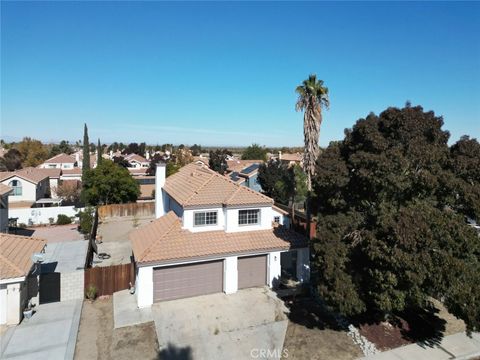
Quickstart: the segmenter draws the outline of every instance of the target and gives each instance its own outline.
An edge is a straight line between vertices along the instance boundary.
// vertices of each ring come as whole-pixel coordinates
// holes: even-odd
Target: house
[[[68,155],[64,153],[61,153],[45,161],[43,164],[39,165],[39,168],[55,169],[72,169],[77,166],[78,166],[77,161],[73,155]]]
[[[303,163],[303,154],[298,153],[292,154],[284,154],[280,151],[279,150],[278,159],[280,162],[285,163],[289,166],[292,166],[298,163],[301,167]]]
[[[42,169],[30,167],[12,172],[0,172],[0,183],[1,183],[10,187],[14,190],[10,194],[9,198],[10,206],[15,207],[31,207],[38,203],[42,203],[41,199],[50,199],[51,194],[49,178],[52,174],[52,170],[59,173],[60,169]]]
[[[67,181],[72,180],[81,181],[82,179],[82,169],[78,167],[76,167],[72,169],[68,169],[62,170],[62,171],[60,179],[63,181]]]
[[[309,281],[309,252],[307,238],[283,226],[277,225],[283,214],[273,209],[273,200],[260,193],[235,183],[205,166],[193,163],[184,167],[166,180],[165,175],[165,164],[158,164],[156,171],[156,220],[131,232],[129,236],[132,246],[136,269],[136,294],[138,307],[148,307],[154,302],[220,292],[230,294],[240,289],[259,286],[277,286],[284,276],[293,277],[300,282]]]
[[[241,166],[230,167],[235,169],[227,175],[230,179],[236,183],[247,187],[255,191],[261,192],[262,188],[258,181],[258,173],[260,166],[264,161],[259,160],[254,162],[250,161],[246,162]]]
[[[150,162],[145,158],[144,157],[134,153],[125,156],[124,159],[129,163],[132,168],[147,168],[150,166]]]
[[[46,245],[45,240],[30,237],[7,234],[0,234],[0,247],[2,250],[0,254],[0,324],[14,325],[19,323],[22,318],[22,313],[27,304],[29,296],[27,282],[28,276],[35,270],[35,266],[32,261],[32,256],[36,253],[43,252]]]
[[[9,199],[9,195],[14,190],[10,187],[1,183],[0,184],[0,232],[3,233],[7,233],[9,224],[8,217]]]

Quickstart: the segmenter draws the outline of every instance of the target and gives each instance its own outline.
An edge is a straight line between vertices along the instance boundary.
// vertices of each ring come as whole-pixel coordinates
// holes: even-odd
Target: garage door
[[[154,285],[154,301],[169,300],[221,292],[223,291],[223,260],[218,261],[205,262],[193,264],[164,267],[154,269],[153,277]]]
[[[263,255],[259,256],[255,256],[238,258],[238,289],[262,286],[266,285],[267,271],[267,255]]]

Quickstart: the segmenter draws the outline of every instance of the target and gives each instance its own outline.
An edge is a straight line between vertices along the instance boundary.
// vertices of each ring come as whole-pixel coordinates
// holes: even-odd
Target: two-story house
[[[61,153],[47,160],[38,167],[41,168],[45,168],[49,169],[53,168],[60,169],[72,169],[77,166],[77,161],[74,155],[68,155],[64,153]]]
[[[124,159],[129,163],[132,168],[148,168],[150,164],[150,162],[145,158],[144,157],[134,153],[126,155],[125,155]]]
[[[278,218],[285,215],[273,209],[273,200],[244,186],[239,185],[203,165],[191,163],[166,180],[165,175],[165,164],[158,164],[156,172],[156,220],[133,231],[129,234],[136,266],[136,294],[138,307],[148,307],[154,302],[221,292],[230,294],[240,289],[265,285],[273,287],[279,283],[284,269],[291,269],[298,282],[309,281],[309,250],[306,238],[279,224]],[[289,263],[282,264],[281,258]]]

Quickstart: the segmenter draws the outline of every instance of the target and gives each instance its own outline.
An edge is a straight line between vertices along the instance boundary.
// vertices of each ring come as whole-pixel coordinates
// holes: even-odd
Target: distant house
[[[15,325],[19,323],[22,319],[23,311],[27,304],[29,296],[27,282],[28,277],[31,273],[34,267],[32,260],[32,254],[43,252],[46,245],[45,240],[30,237],[7,234],[0,234],[0,247],[2,250],[0,256],[0,324]]]
[[[125,160],[129,163],[132,168],[148,168],[150,164],[150,162],[145,158],[144,157],[137,154],[132,153],[125,156],[124,157]]]
[[[283,163],[288,164],[286,165],[292,166],[296,164],[302,165],[303,163],[303,154],[299,153],[291,154],[283,154],[280,150],[277,159]]]
[[[0,172],[0,183],[8,186],[12,188],[9,198],[10,206],[13,207],[31,207],[46,201],[48,203],[51,198],[50,182],[49,178],[53,171],[61,171],[54,169],[42,169],[29,167],[12,172]]]
[[[66,169],[72,169],[78,165],[74,155],[68,155],[64,153],[61,153],[45,161],[43,164],[39,165],[39,168],[46,168],[51,169],[49,168]]]
[[[8,219],[9,199],[9,195],[14,190],[10,187],[1,183],[0,184],[0,232],[4,233],[8,232]]]
[[[73,169],[68,169],[62,170],[62,172],[60,178],[63,181],[75,180],[80,181],[82,180],[82,169],[78,167],[77,167]]]
[[[165,164],[158,164],[156,169],[155,194],[156,220],[132,231],[130,236],[137,273],[135,293],[139,307],[149,307],[155,302],[221,292],[231,294],[240,289],[265,286],[276,287],[286,278],[302,282],[309,281],[309,251],[307,238],[280,224],[285,214],[273,208],[273,200],[244,186],[240,186],[205,166],[192,163],[182,168],[176,173],[166,178]]]
[[[227,175],[231,180],[240,185],[242,185],[259,192],[262,190],[261,185],[257,182],[258,176],[258,172],[260,165],[264,162],[261,160],[230,160],[226,162],[228,166],[227,171]]]
[[[134,178],[140,176],[147,176],[147,174],[148,168],[143,167],[141,168],[127,168],[127,169]]]

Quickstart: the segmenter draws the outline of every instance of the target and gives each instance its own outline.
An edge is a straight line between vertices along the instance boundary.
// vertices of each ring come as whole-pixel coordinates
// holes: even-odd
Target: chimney
[[[113,159],[113,150],[110,150],[110,159]]]
[[[278,160],[281,161],[282,159],[282,153],[283,152],[279,151]]]
[[[77,153],[79,152],[75,153],[75,161],[77,162],[77,166],[79,166],[80,160],[79,153]]]
[[[146,152],[146,159],[149,160],[150,158],[150,154],[148,150]]]
[[[166,174],[166,163],[160,162],[156,164],[155,187],[155,215],[157,219],[165,214],[164,197],[163,192],[163,188],[165,184]]]

